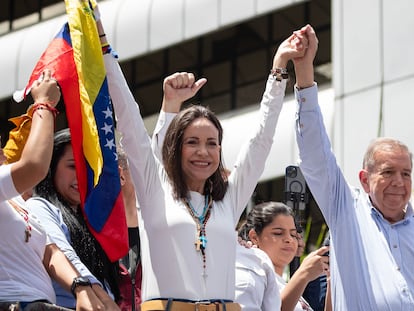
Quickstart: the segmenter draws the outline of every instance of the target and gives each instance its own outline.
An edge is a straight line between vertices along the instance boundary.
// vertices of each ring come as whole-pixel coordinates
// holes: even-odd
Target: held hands
[[[306,37],[307,39],[308,45],[303,56],[301,57],[296,57],[292,59],[294,63],[295,67],[301,65],[302,63],[309,64],[313,65],[313,62],[315,58],[318,47],[318,40],[316,36],[316,34],[313,28],[308,24],[300,29],[300,30],[295,31],[293,35],[297,37],[295,38],[300,41],[299,37],[300,38]]]
[[[31,94],[35,103],[46,103],[51,106],[55,107],[59,101],[60,97],[60,90],[55,79],[51,77],[51,72],[49,69],[45,69],[42,74],[43,79],[42,77],[41,81],[36,81],[33,86],[31,90]]]
[[[314,30],[309,24],[299,30],[294,32],[294,35],[299,37],[304,36],[308,39],[308,47],[302,57],[293,58],[296,76],[296,83],[297,87],[302,88],[306,88],[314,85],[314,73],[313,62],[315,58],[318,47],[318,40],[316,34]]]
[[[278,68],[285,68],[289,60],[292,60],[294,64],[296,77],[296,85],[300,88],[306,88],[314,85],[314,75],[313,62],[315,58],[318,47],[318,40],[315,31],[310,25],[307,25],[296,31],[280,45],[273,59],[273,69]]]
[[[301,32],[295,32],[288,38],[282,42],[277,51],[274,57],[273,62],[273,68],[286,68],[288,61],[296,58],[300,58],[304,56],[308,45],[308,39],[305,33]]]
[[[166,112],[170,112],[175,113],[179,112],[181,106],[184,101],[193,97],[201,88],[207,81],[204,77],[196,81],[195,80],[194,74],[185,72],[178,72],[171,75],[164,79],[163,86],[164,95],[163,97],[162,110]]]

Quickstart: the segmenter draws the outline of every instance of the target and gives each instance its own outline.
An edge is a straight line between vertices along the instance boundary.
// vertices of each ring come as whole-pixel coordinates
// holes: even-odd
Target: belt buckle
[[[194,303],[195,305],[195,311],[216,311],[216,305],[214,304],[209,300],[201,300],[203,301],[198,301]]]

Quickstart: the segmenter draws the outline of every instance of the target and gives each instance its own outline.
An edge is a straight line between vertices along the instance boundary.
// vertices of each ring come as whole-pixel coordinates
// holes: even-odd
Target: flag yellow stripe
[[[93,106],[106,75],[100,42],[94,17],[91,9],[87,0],[65,0],[66,8],[70,30],[74,58],[79,78],[79,84],[82,118],[83,146],[83,151],[86,159],[94,173],[94,185],[97,184],[102,171],[103,161],[95,118],[93,111]]]

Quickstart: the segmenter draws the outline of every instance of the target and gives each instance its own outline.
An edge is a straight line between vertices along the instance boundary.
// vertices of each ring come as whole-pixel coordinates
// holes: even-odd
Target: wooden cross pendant
[[[197,252],[198,251],[200,251],[202,247],[202,241],[201,243],[200,238],[197,238],[194,244],[195,244]]]

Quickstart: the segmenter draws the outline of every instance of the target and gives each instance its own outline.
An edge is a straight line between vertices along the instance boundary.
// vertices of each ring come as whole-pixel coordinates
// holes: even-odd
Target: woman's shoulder
[[[35,196],[33,196],[26,201],[25,204],[30,211],[36,214],[40,209],[47,210],[55,214],[60,214],[59,210],[56,206],[46,199],[41,197]]]
[[[42,197],[38,196],[32,196],[25,202],[28,204],[38,204],[55,206],[53,204],[46,199]]]
[[[247,248],[241,245],[237,245],[236,258],[236,266],[243,268],[247,268],[253,270],[258,274],[266,274],[270,272],[268,271],[273,271],[272,266],[270,259],[267,254],[263,251],[257,248]]]

